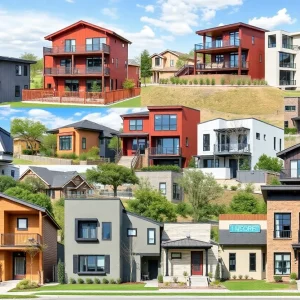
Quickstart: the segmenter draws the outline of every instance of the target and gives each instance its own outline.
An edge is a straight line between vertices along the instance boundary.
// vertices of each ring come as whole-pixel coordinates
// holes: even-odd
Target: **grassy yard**
[[[295,90],[291,90],[289,91],[284,91],[284,96],[287,97],[300,97],[300,91],[298,90],[299,91]]]
[[[16,165],[38,165],[38,163],[37,162],[33,162],[28,160],[20,159],[15,158],[13,161],[13,164]]]
[[[238,281],[228,280],[230,281],[223,282],[222,285],[228,289],[232,291],[259,290],[267,290],[296,289],[298,285],[292,285],[284,283],[270,283],[266,282],[263,280],[244,280]]]
[[[28,299],[39,298],[35,295],[5,295],[7,294],[3,295],[0,294],[0,299]]]

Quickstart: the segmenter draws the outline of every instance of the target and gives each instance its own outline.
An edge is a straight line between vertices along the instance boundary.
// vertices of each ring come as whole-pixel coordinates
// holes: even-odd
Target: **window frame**
[[[102,240],[105,241],[111,241],[112,239],[112,223],[110,222],[102,222]],[[108,224],[110,225],[109,229],[110,227],[109,231],[110,229],[109,234],[109,238],[104,238],[104,224]]]
[[[260,133],[256,132],[256,140],[260,140]]]
[[[72,148],[73,136],[71,135],[61,135],[63,136],[59,136],[59,150],[62,151],[67,151],[72,150],[73,146]],[[70,147],[65,149],[64,149],[60,146],[62,145],[61,142],[62,139],[66,139],[67,137],[70,141],[69,142]]]
[[[216,160],[212,159],[203,159],[203,168],[219,168],[219,159],[214,159]],[[207,166],[209,164],[207,164],[208,162],[212,162],[212,167]],[[206,165],[205,167],[204,161],[206,164]],[[213,163],[215,160],[215,164]]]
[[[159,191],[162,195],[166,195],[167,193],[167,186],[166,182],[159,182]],[[162,192],[161,185],[165,185],[164,192]]]
[[[171,252],[171,260],[176,259],[182,259],[182,253],[180,252]],[[178,256],[178,257],[175,256],[179,255]]]
[[[17,230],[20,231],[28,231],[28,218],[17,218]],[[25,220],[26,222],[26,228],[20,228],[19,225],[19,221],[21,220]]]
[[[285,105],[285,112],[295,112],[296,110],[296,105]]]
[[[210,134],[203,134],[203,152],[207,152],[210,151]]]
[[[292,235],[292,224],[291,213],[278,212],[274,212],[274,223],[273,227],[274,231],[273,238],[276,239],[290,239]],[[284,218],[282,218],[283,215],[289,215],[289,217],[290,225],[289,223],[290,229],[288,230],[281,229],[277,230],[276,227],[276,215],[281,215],[281,221],[282,220],[284,220]],[[279,233],[287,231],[289,231],[289,232],[288,236],[281,236],[281,234],[280,233],[278,237],[277,235],[277,231],[279,231]],[[280,226],[283,228],[283,224]],[[283,223],[283,221],[281,222]]]
[[[137,237],[137,228],[127,228],[127,237]],[[129,234],[129,232],[130,230],[135,231],[135,234]]]
[[[256,268],[257,262],[256,257],[256,253],[249,253],[249,272],[256,272]],[[251,255],[253,260],[254,257],[254,269],[251,269]],[[252,263],[253,265],[253,262]]]
[[[99,224],[98,219],[94,218],[86,218],[84,219],[75,219],[75,241],[80,242],[98,242],[98,230]],[[80,223],[96,223],[95,233],[95,237],[87,237],[89,238],[80,237]]]
[[[21,96],[21,86],[19,85],[15,85],[15,98],[20,98]]]
[[[132,131],[142,131],[143,129],[143,119],[132,119],[134,120],[129,120],[129,130]],[[141,122],[141,125],[138,124],[138,122]]]
[[[229,258],[229,272],[233,272],[231,271],[235,272],[236,270],[236,253],[229,253],[228,260]],[[234,269],[231,269],[231,261],[234,261]],[[232,258],[229,256],[234,255],[234,259],[230,259]]]
[[[22,65],[15,65],[15,68],[16,76],[22,76]]]
[[[84,137],[82,137],[82,149],[85,150],[86,148],[86,138]]]
[[[23,67],[23,76],[27,77],[28,75],[28,67],[29,66],[25,65]]]
[[[105,262],[105,255],[93,255],[90,254],[86,255],[78,255],[78,275],[87,275],[91,274],[91,275],[95,274],[104,275],[106,274],[105,267],[106,269]],[[87,271],[81,271],[80,268],[80,261],[82,257],[84,257],[86,261],[86,267],[88,270],[88,257],[95,257],[95,271],[91,271],[85,270]],[[103,271],[98,271],[97,268],[98,267],[97,264],[98,257],[102,257],[104,258],[104,262]]]
[[[274,137],[273,142],[274,149],[276,152],[276,137]]]
[[[284,121],[284,128],[289,128],[289,121]]]
[[[291,253],[289,252],[274,252],[274,260],[273,271],[274,275],[284,275],[282,276],[290,275],[291,273],[291,267],[292,263],[291,258]],[[285,255],[289,255],[290,258],[289,263],[290,261],[289,273],[276,273],[276,255],[281,255],[281,262],[285,261],[283,260],[283,256]],[[283,270],[283,267],[282,268]]]
[[[156,228],[147,228],[147,245],[156,245]],[[149,242],[149,237],[150,239],[149,232],[152,231],[154,232],[154,242],[152,243]]]
[[[172,195],[173,200],[180,200],[182,199],[181,192],[181,188],[178,183],[174,182],[173,184],[173,188]],[[178,194],[178,198],[177,196]]]
[[[154,131],[177,131],[178,120],[177,115],[178,114],[155,114],[154,117]],[[168,124],[166,125],[163,124],[163,118],[167,116],[168,118]],[[174,119],[176,120],[176,124],[174,125],[170,122],[173,117],[175,117]],[[157,119],[159,116],[160,120],[159,124],[156,122],[158,121]],[[168,129],[165,129],[164,126],[168,126]],[[175,125],[175,129],[170,129],[173,128],[174,128]]]

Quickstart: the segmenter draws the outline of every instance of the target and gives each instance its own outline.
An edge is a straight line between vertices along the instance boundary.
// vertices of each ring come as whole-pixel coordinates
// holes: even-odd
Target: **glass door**
[[[230,53],[230,68],[238,68],[238,53]]]
[[[99,57],[95,57],[91,58],[87,58],[86,61],[86,70],[87,74],[96,73],[101,73],[102,65],[102,59]]]
[[[14,276],[13,276],[15,280],[20,280],[25,278],[26,274],[26,260],[25,253],[21,252],[16,252],[18,253],[13,253],[14,258],[13,260],[14,266],[13,270]]]
[[[73,73],[71,71],[71,59],[63,59],[64,60],[61,60],[60,65],[62,68],[62,72],[63,70],[64,74],[69,74]]]
[[[291,168],[290,172],[291,174],[291,178],[300,178],[300,160],[293,160],[290,162]]]
[[[239,32],[231,32],[230,35],[230,46],[239,46]]]

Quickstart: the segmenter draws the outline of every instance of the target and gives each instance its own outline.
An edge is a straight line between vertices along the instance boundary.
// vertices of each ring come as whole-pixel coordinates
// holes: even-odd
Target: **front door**
[[[229,159],[229,165],[231,174],[231,178],[236,178],[237,176],[237,160],[235,159]]]
[[[14,253],[13,254],[13,279],[16,280],[21,280],[25,278],[26,272],[26,257],[24,252],[16,252]]]
[[[157,279],[158,273],[158,260],[149,260],[148,262],[148,266],[149,278],[150,280],[155,279]]]
[[[203,275],[203,252],[198,251],[196,252],[191,252],[191,275]]]

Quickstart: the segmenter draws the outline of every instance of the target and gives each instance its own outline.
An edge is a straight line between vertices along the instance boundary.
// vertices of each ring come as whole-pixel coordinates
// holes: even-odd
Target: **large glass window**
[[[79,80],[65,80],[65,91],[70,91],[75,92],[79,91]]]
[[[76,40],[72,39],[67,39],[69,40],[65,40],[65,52],[76,52]]]
[[[132,142],[132,150],[136,150],[140,149],[141,153],[141,154],[145,154],[144,153],[146,146],[146,140],[144,139],[133,139]]]
[[[95,57],[91,58],[87,58],[86,61],[86,69],[87,73],[97,73],[101,72],[102,64],[102,59],[99,57]]]
[[[276,46],[276,36],[275,34],[273,35],[269,35],[268,38],[268,48],[275,48]]]
[[[279,66],[285,68],[295,68],[294,59],[295,61],[295,55],[288,53],[280,52],[279,55]]]
[[[250,253],[249,256],[249,271],[256,271],[256,253]]]
[[[275,213],[274,217],[275,221],[274,228],[274,237],[277,238],[291,238],[291,214],[289,213]]]
[[[292,37],[286,35],[282,35],[282,48],[291,49],[293,49],[293,37]]]
[[[286,275],[290,274],[291,268],[291,254],[289,253],[274,253],[274,274],[277,275]]]
[[[160,131],[164,130],[169,131],[177,130],[177,115],[155,115],[155,122],[154,126],[156,131]]]
[[[59,150],[72,150],[72,136],[60,136],[59,139]]]
[[[223,47],[223,43],[222,36],[218,36],[217,38],[216,36],[215,43],[216,48]],[[216,56],[218,56],[217,54]]]
[[[179,142],[179,138],[158,138],[156,142],[156,146],[155,153],[152,154],[158,154],[175,155],[179,155],[180,153]]]
[[[295,72],[294,71],[290,71],[280,70],[279,76],[280,81],[280,85],[296,85],[296,81],[294,79]]]
[[[179,183],[173,183],[173,199],[176,200],[181,200],[181,190],[179,185],[177,184]]]
[[[219,166],[219,159],[204,159],[203,162],[203,168],[218,168]]]
[[[111,240],[111,222],[103,222],[102,225],[102,240]]]
[[[86,51],[97,51],[102,50],[102,45],[103,43],[106,44],[106,38],[89,38],[87,39],[86,40]]]
[[[230,45],[233,46],[239,46],[239,32],[231,32],[230,35]]]
[[[236,254],[234,253],[229,253],[229,271],[236,271]]]
[[[129,127],[130,131],[139,131],[143,130],[143,120],[130,120],[130,125]]]
[[[147,231],[147,240],[149,245],[155,245],[156,243],[155,232],[157,231],[153,228],[149,228]]]
[[[216,55],[215,58],[215,62],[218,63],[223,63],[224,61],[224,55]]]
[[[210,151],[210,134],[204,134],[203,137],[203,151]]]
[[[83,272],[81,273],[88,272],[104,272],[105,270],[105,256],[103,255],[87,255],[83,256],[79,256],[79,272]]]
[[[87,239],[96,239],[97,237],[97,222],[93,222],[82,221],[78,222],[78,238]]]
[[[238,68],[238,53],[230,53],[230,68]]]

